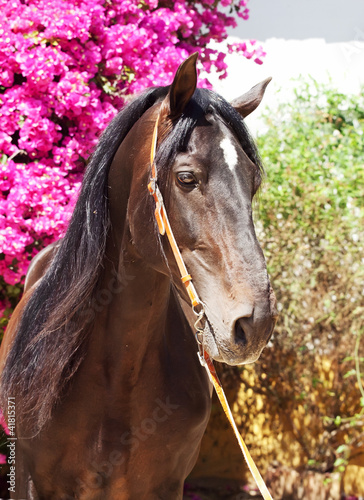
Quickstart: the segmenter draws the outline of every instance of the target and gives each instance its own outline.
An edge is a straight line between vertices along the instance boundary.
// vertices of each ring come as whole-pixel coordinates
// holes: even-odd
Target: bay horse
[[[125,107],[114,119],[103,134],[86,170],[77,204],[64,238],[42,251],[31,264],[26,281],[25,292],[11,319],[1,347],[1,406],[6,415],[9,398],[16,403],[16,461],[14,498],[45,500],[182,500],[184,480],[195,464],[210,412],[211,384],[198,358],[193,326],[196,319],[168,242],[159,234],[154,214],[155,204],[147,189],[151,174],[149,158],[155,121],[159,117],[155,164],[158,171],[158,182],[176,241],[205,309],[203,337],[204,349],[216,361],[237,365],[256,361],[271,335],[276,317],[275,297],[270,284],[263,254],[256,237],[252,217],[252,200],[261,183],[263,171],[257,150],[242,120],[260,104],[269,78],[230,104],[210,90],[197,89],[196,53],[183,62],[177,71],[171,86],[148,89]]]

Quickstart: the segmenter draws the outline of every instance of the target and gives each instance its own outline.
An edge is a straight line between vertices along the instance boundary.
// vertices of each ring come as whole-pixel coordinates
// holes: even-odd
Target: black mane
[[[84,357],[88,330],[84,313],[96,292],[102,269],[110,223],[107,196],[108,172],[114,156],[121,143],[136,121],[153,105],[167,95],[168,87],[160,87],[148,90],[134,100],[115,117],[103,134],[86,170],[79,198],[67,231],[49,268],[37,286],[24,309],[13,344],[9,353],[1,379],[0,404],[4,410],[7,406],[7,397],[16,397],[18,422],[27,422],[27,427],[39,431],[50,417],[54,406],[66,389],[68,382],[77,370]],[[197,89],[181,117],[177,120],[169,134],[159,147],[156,159],[156,163],[164,169],[177,154],[184,149],[199,118],[211,112],[217,113],[233,131],[247,155],[256,166],[259,176],[263,170],[256,148],[239,114],[221,97],[207,89]]]

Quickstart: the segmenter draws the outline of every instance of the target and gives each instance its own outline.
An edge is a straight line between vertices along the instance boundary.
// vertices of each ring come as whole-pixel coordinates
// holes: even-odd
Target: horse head
[[[234,365],[252,362],[257,359],[273,332],[276,316],[275,297],[269,279],[263,254],[255,233],[252,215],[252,201],[261,183],[262,169],[258,154],[242,120],[259,105],[270,79],[264,81],[230,104],[213,92],[197,88],[196,55],[192,55],[180,66],[167,95],[146,112],[143,120],[139,120],[129,142],[127,137],[124,147],[133,152],[133,163],[138,163],[140,168],[134,168],[128,208],[131,236],[138,253],[154,267],[171,278],[183,304],[189,301],[168,241],[162,236],[162,249],[146,237],[146,223],[155,227],[153,200],[148,196],[147,185],[151,174],[149,156],[152,143],[151,134],[158,115],[159,117],[156,165],[160,187],[165,199],[168,214],[177,244],[199,295],[204,304],[206,316],[204,335],[204,347],[213,359]],[[135,140],[141,137],[145,138],[142,147],[137,148]]]

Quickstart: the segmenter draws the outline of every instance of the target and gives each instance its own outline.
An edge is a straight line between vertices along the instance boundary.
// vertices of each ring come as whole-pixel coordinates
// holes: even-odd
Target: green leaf
[[[356,375],[356,370],[354,369],[352,369],[350,370],[344,374],[343,378],[345,379],[351,376]]]
[[[341,457],[340,457],[336,459],[334,463],[334,467],[339,467],[339,466],[347,463],[347,460],[346,460]]]
[[[348,445],[342,444],[344,445],[340,445],[336,450],[337,453],[340,454],[348,450],[349,449]]]

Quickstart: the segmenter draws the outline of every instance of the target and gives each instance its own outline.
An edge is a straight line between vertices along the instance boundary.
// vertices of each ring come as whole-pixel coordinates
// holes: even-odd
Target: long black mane
[[[121,143],[137,120],[153,105],[167,95],[168,87],[161,87],[148,90],[133,101],[117,115],[104,132],[86,170],[80,194],[68,229],[48,270],[36,287],[24,309],[12,347],[7,358],[1,381],[1,407],[5,409],[7,398],[12,395],[16,398],[18,422],[25,422],[27,428],[39,431],[48,420],[55,405],[64,393],[68,383],[77,370],[85,356],[89,327],[84,312],[89,306],[97,290],[103,266],[110,223],[107,195],[108,172],[115,154]],[[159,147],[156,160],[165,175],[172,158],[185,148],[191,133],[200,117],[212,112],[217,114],[234,132],[245,152],[256,166],[258,177],[262,172],[262,166],[256,149],[239,114],[223,99],[213,92],[198,88],[182,115],[174,124],[171,131]]]

